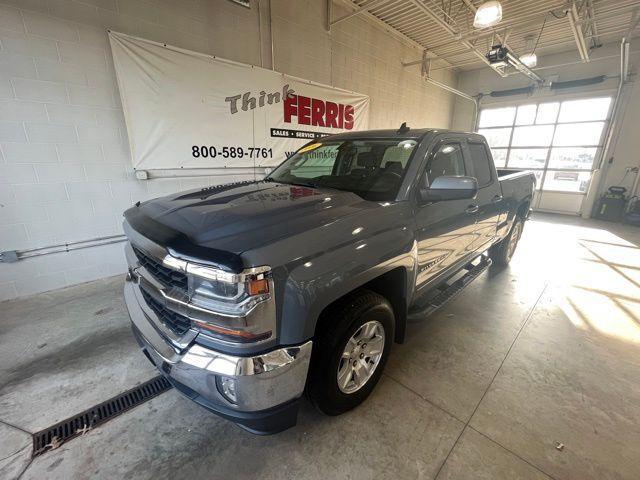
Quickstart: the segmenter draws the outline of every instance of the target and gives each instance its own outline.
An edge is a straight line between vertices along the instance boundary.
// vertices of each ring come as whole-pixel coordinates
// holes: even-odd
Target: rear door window
[[[473,143],[469,142],[468,145],[473,166],[478,185],[480,188],[491,183],[492,177],[492,172],[491,163],[485,145],[481,143]]]

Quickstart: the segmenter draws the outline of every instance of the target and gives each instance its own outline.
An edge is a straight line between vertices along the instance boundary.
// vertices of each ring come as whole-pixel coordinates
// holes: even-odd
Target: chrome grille
[[[186,274],[169,268],[165,266],[160,262],[145,253],[136,247],[132,245],[133,250],[141,265],[152,275],[159,281],[165,285],[178,288],[186,292],[188,289],[188,282]]]
[[[141,290],[142,296],[147,304],[154,312],[162,323],[174,333],[177,335],[183,335],[189,330],[191,323],[188,317],[179,314],[169,309],[156,300],[142,288]]]

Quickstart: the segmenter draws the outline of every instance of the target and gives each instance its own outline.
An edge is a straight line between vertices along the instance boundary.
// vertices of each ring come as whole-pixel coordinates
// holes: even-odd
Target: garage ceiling
[[[472,69],[480,67],[485,62],[484,55],[494,43],[506,43],[513,52],[519,55],[527,54],[527,42],[537,45],[536,52],[539,57],[548,54],[573,50],[578,54],[577,35],[572,31],[569,11],[574,4],[577,20],[575,24],[580,31],[588,48],[621,40],[624,35],[630,38],[638,31],[638,15],[640,11],[640,0],[580,0],[565,2],[561,0],[501,0],[503,11],[503,21],[493,28],[478,30],[473,28],[474,11],[484,0],[356,0],[345,2],[392,28],[414,43],[428,51],[428,56],[433,58],[432,69],[447,68]]]

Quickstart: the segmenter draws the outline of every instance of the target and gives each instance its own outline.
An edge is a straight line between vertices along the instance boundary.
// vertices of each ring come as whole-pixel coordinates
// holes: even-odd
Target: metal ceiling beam
[[[371,0],[371,1],[348,14],[334,20],[329,20],[329,27],[330,27],[338,23],[353,17],[359,14],[367,11],[373,7],[388,0]]]
[[[582,29],[582,24],[576,4],[573,2],[568,10],[568,14],[567,16],[576,44],[580,56],[583,62],[590,62],[589,51]]]
[[[427,6],[419,0],[408,0],[413,4],[422,12],[434,20],[434,22],[448,33],[454,40],[459,42],[466,47],[470,49],[470,51],[502,77],[506,76],[503,72],[492,66],[485,56],[485,54],[476,49],[474,45],[468,41],[461,39],[461,34],[434,12],[431,8]]]
[[[598,31],[593,4],[593,0],[587,0],[586,9],[586,17],[589,23],[588,25],[589,31],[592,37],[591,41],[592,43],[592,47],[600,46],[600,42],[599,38]]]
[[[406,45],[421,50],[425,50],[425,47],[403,33],[394,28],[377,17],[368,11],[361,11],[359,15],[381,28]],[[440,61],[447,67],[454,67],[446,59],[429,50],[428,52],[432,59]],[[351,0],[336,0],[340,3],[348,7],[357,9],[361,7]],[[331,6],[334,0],[327,0],[327,8],[328,14],[331,9],[330,4]]]
[[[626,33],[625,38],[630,39],[632,38],[632,35],[634,31],[640,22],[640,8],[636,7],[633,12],[629,28]]]

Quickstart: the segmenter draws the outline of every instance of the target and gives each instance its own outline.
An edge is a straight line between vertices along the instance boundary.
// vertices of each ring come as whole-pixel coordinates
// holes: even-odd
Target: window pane
[[[476,179],[479,187],[487,186],[492,180],[491,168],[487,151],[485,145],[481,143],[468,143],[469,150],[473,164]]]
[[[514,107],[501,108],[485,109],[481,110],[479,125],[480,127],[509,126],[513,124],[516,108]]]
[[[534,104],[532,105],[523,105],[518,107],[517,112],[516,121],[516,125],[531,125],[535,122],[537,106]]]
[[[559,102],[552,102],[554,103],[549,103],[539,104],[536,119],[536,124],[542,124],[555,123],[559,107]]]
[[[576,169],[591,169],[598,148],[553,148],[550,155],[549,168]]]
[[[538,148],[534,149],[511,149],[509,156],[508,165],[509,168],[544,168],[547,156],[548,149],[544,148],[543,149]]]
[[[442,176],[454,176],[465,175],[465,169],[462,151],[460,145],[456,143],[449,143],[441,146],[427,166],[427,177],[430,183],[436,178]]]
[[[543,190],[549,190],[569,192],[573,192],[586,193],[591,176],[591,172],[561,171],[547,171],[544,183]]]
[[[335,145],[326,145],[300,156],[299,160],[294,164],[291,170],[291,174],[303,178],[313,178],[325,175],[330,175],[338,154],[338,147]]]
[[[491,149],[492,154],[494,161],[495,166],[499,168],[499,167],[503,167],[506,165],[506,161],[508,150],[506,149]]]
[[[596,120],[606,120],[611,100],[610,96],[603,98],[597,98],[577,100],[567,101],[563,102],[560,111],[558,122],[570,122]]]
[[[600,139],[605,122],[594,122],[592,123],[562,124],[557,126],[553,142],[553,146],[594,146],[599,145]]]
[[[543,126],[534,126],[516,127],[513,135],[512,146],[550,146],[554,129],[553,125],[545,125]]]
[[[485,136],[490,147],[508,147],[511,134],[511,128],[498,128],[496,129],[480,129],[478,133]]]

